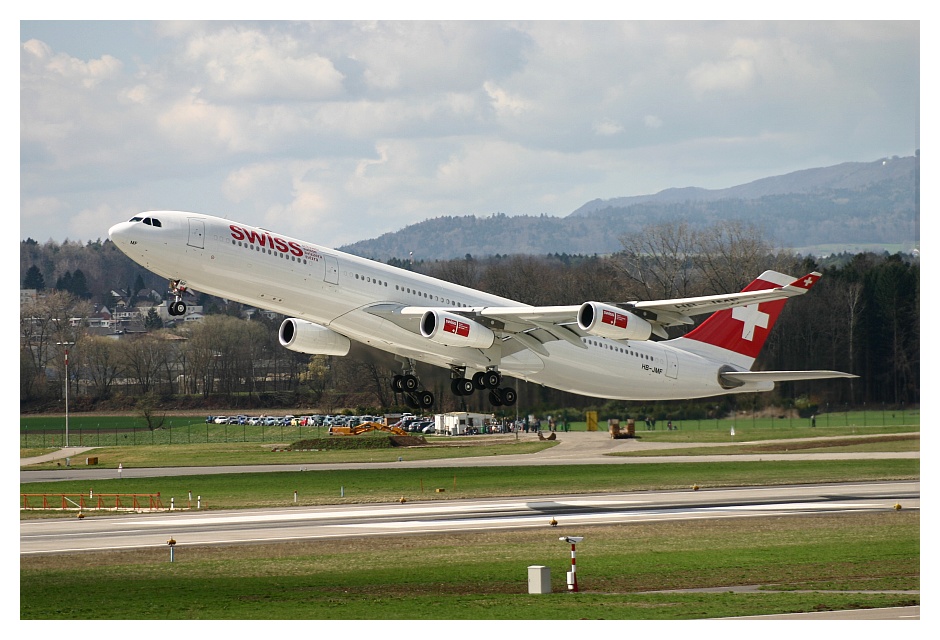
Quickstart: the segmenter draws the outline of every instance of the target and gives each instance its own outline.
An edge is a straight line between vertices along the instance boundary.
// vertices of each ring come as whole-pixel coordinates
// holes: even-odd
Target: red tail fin
[[[749,368],[759,353],[785,304],[786,298],[774,301],[758,303],[715,312],[701,324],[679,340],[693,340],[723,351],[725,359]],[[747,291],[771,289],[788,285],[807,290],[811,288],[821,275],[815,272],[795,280],[790,276],[773,271],[766,271],[741,291]],[[715,349],[704,348],[712,355],[720,355]],[[704,349],[693,349],[700,352]]]

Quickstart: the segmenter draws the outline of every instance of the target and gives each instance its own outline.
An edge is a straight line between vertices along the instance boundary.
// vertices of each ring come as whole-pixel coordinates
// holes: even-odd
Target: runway
[[[710,489],[704,490],[661,491],[461,500],[199,512],[186,510],[146,514],[21,521],[20,555],[66,553],[166,546],[171,537],[179,548],[194,545],[260,543],[368,536],[394,536],[507,529],[543,528],[554,518],[561,533],[578,526],[708,518],[730,518],[857,511],[887,511],[902,503],[904,509],[919,509],[920,482],[916,481]]]

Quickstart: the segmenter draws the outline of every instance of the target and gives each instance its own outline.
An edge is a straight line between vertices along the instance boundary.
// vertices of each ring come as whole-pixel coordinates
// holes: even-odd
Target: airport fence
[[[218,425],[187,418],[174,418],[160,428],[151,429],[128,418],[108,418],[82,417],[73,419],[68,431],[68,445],[87,447],[231,443],[288,444],[301,440],[328,436],[328,426],[251,425]],[[920,407],[882,406],[824,411],[809,417],[800,417],[792,411],[775,415],[764,415],[743,411],[719,418],[673,419],[661,416],[647,425],[643,417],[634,416],[636,432],[667,430],[670,422],[675,430],[718,431],[728,433],[733,429],[764,430],[805,428],[810,436],[813,429],[848,428],[862,432],[881,428],[920,429]],[[20,448],[59,448],[65,446],[65,422],[63,416],[21,420],[20,435]],[[584,431],[587,423],[574,420],[568,423],[568,431]],[[598,429],[606,431],[606,416],[599,420]],[[608,416],[618,418],[623,428],[629,416]],[[542,420],[542,431],[547,431],[547,421]],[[374,432],[372,435],[387,436],[386,432]],[[557,426],[556,431],[564,431],[563,426]]]
[[[657,418],[649,424],[642,418],[635,418],[635,427],[637,431],[650,430],[666,430],[671,422],[673,429],[690,430],[714,430],[727,432],[740,426],[757,430],[790,429],[808,428],[806,429],[851,428],[861,429],[874,428],[920,428],[920,411],[918,407],[880,405],[876,407],[830,409],[807,416],[800,416],[794,411],[781,411],[775,414],[764,412],[758,413],[745,410],[736,411],[718,418],[699,418],[676,420]],[[621,426],[626,422],[621,418]]]
[[[86,426],[70,427],[68,431],[68,446],[87,447],[229,443],[281,443],[288,444],[299,440],[328,436],[328,427],[275,425],[229,425],[203,424],[195,423],[170,424],[154,429],[143,426]],[[54,420],[50,419],[39,424],[21,425],[20,438],[21,448],[58,448],[66,446],[64,419]]]

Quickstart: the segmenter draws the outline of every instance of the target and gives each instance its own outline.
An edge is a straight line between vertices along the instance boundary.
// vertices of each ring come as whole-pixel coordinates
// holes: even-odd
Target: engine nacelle
[[[287,318],[280,327],[278,333],[280,345],[293,351],[315,355],[345,356],[349,352],[351,345],[348,338],[326,327],[304,320],[292,318]]]
[[[478,348],[485,349],[491,347],[495,340],[495,334],[488,328],[463,316],[440,310],[428,310],[423,314],[420,324],[420,332],[422,336],[434,342],[448,346]]]
[[[652,332],[652,327],[649,322],[630,312],[611,305],[595,302],[586,302],[580,308],[577,315],[578,325],[581,330],[596,336],[613,339],[649,340]]]

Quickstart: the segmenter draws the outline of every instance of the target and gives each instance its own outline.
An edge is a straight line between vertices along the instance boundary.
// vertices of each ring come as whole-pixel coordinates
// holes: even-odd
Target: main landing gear
[[[184,281],[178,279],[169,281],[169,293],[174,299],[168,303],[168,312],[170,316],[181,316],[185,314],[186,310],[186,304],[182,299],[187,289]]]
[[[513,387],[500,387],[502,376],[497,370],[493,369],[474,373],[471,379],[465,378],[465,367],[452,366],[451,392],[458,397],[467,397],[478,391],[488,392],[488,400],[494,406],[513,406],[517,399],[517,393]],[[403,366],[403,373],[393,377],[391,386],[394,392],[404,394],[405,402],[408,407],[414,409],[430,409],[434,402],[434,394],[428,391],[420,389],[421,384],[415,373],[414,361],[410,359]]]
[[[415,374],[414,361],[409,359],[407,367],[403,374],[394,376],[392,382],[392,387],[393,391],[404,394],[405,402],[408,407],[412,409],[428,409],[432,407],[434,402],[434,394],[428,391],[419,389],[421,383]]]
[[[492,369],[474,373],[471,379],[465,378],[465,367],[452,367],[451,389],[454,395],[461,397],[472,395],[476,390],[484,391],[489,390],[489,401],[494,406],[511,406],[515,404],[517,397],[516,391],[511,387],[500,388],[502,377],[498,370]]]

